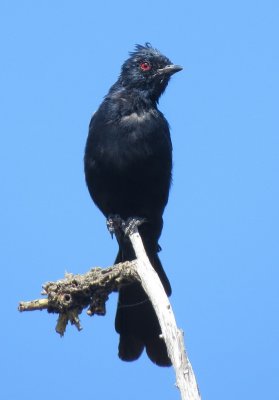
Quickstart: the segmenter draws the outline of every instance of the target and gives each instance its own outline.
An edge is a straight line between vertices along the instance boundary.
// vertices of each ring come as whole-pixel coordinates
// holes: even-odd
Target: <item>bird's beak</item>
[[[162,74],[171,75],[182,70],[183,68],[182,66],[171,64],[173,65],[168,65],[163,68],[157,70],[157,73],[161,75]]]

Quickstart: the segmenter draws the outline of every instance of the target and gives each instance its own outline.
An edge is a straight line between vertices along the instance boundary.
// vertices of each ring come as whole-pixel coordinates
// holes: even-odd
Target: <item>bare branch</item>
[[[110,293],[117,290],[122,285],[136,280],[140,280],[144,289],[151,301],[159,321],[162,333],[162,338],[165,342],[176,374],[176,384],[180,391],[182,400],[197,400],[201,399],[193,370],[185,349],[182,331],[177,327],[171,305],[157,274],[151,265],[146,253],[135,223],[130,225],[125,230],[130,239],[136,255],[136,261],[121,263],[105,269],[95,268],[82,275],[66,274],[64,279],[54,282],[47,282],[43,287],[43,294],[47,295],[47,299],[35,300],[27,302],[20,302],[18,311],[30,311],[46,309],[50,312],[59,314],[56,330],[60,335],[64,334],[68,322],[76,326],[78,330],[82,329],[80,324],[79,315],[85,307],[88,315],[105,315],[106,311],[105,304]]]
[[[159,321],[162,332],[162,339],[165,340],[169,356],[172,362],[176,375],[176,384],[180,391],[182,400],[199,400],[201,399],[196,379],[185,349],[182,330],[178,329],[172,309],[171,305],[160,280],[157,274],[153,268],[147,256],[140,236],[136,226],[128,233],[137,258],[137,265],[136,269],[141,281],[142,285],[150,300],[154,308]]]

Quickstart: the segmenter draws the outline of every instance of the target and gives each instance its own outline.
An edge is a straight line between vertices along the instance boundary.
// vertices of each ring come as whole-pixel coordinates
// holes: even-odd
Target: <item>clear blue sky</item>
[[[17,312],[17,301],[39,298],[41,283],[63,277],[65,270],[80,273],[95,265],[110,266],[116,254],[116,245],[106,230],[104,218],[91,202],[84,182],[83,169],[83,152],[90,117],[118,76],[121,64],[135,43],[151,42],[175,63],[183,65],[185,70],[174,76],[159,105],[170,122],[174,149],[174,180],[169,204],[166,210],[161,257],[173,286],[172,302],[179,326],[185,330],[186,344],[204,400],[279,399],[278,366],[279,323],[278,318],[279,245],[278,176],[279,169],[278,86],[278,1],[146,1],[136,2],[120,1],[24,1],[2,0],[0,6],[1,72],[0,76],[1,128],[1,298],[1,395],[3,399],[41,400],[67,398],[114,399],[178,399],[173,370],[155,367],[145,356],[135,363],[123,363],[117,357],[118,335],[113,331],[116,295],[110,297],[106,318],[82,316],[83,331],[79,333],[71,326],[62,340],[54,331],[56,316],[41,312],[21,314]]]

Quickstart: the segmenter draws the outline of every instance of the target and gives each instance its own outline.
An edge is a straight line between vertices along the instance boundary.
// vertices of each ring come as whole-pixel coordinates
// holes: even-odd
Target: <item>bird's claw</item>
[[[109,231],[112,237],[114,233],[117,236],[121,230],[124,234],[126,237],[135,232],[136,228],[137,228],[145,222],[146,222],[146,219],[141,217],[131,217],[126,220],[123,220],[120,216],[116,214],[117,215],[110,215],[107,219],[106,223]]]
[[[128,236],[135,232],[137,228],[141,225],[146,222],[146,218],[138,217],[131,217],[124,221],[122,223],[122,228],[124,232],[125,236]]]
[[[123,221],[120,216],[116,214],[117,215],[109,215],[106,222],[107,228],[113,238],[113,234],[114,234],[122,228]]]

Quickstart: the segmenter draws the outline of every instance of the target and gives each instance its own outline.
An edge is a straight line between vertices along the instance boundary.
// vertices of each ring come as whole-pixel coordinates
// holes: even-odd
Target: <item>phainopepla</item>
[[[92,199],[106,217],[118,215],[125,220],[132,217],[144,218],[145,222],[138,228],[146,251],[152,265],[158,274],[167,294],[171,295],[171,287],[157,254],[160,249],[158,242],[163,226],[162,215],[168,200],[172,169],[172,146],[168,123],[164,116],[157,108],[159,98],[166,88],[171,76],[183,68],[173,63],[147,42],[144,46],[138,45],[123,64],[119,78],[111,88],[97,111],[93,116],[90,123],[84,158],[86,182]],[[150,359],[158,365],[167,366],[171,364],[164,341],[159,336],[161,332],[155,312],[139,282],[121,287],[119,294],[119,298],[115,324],[116,330],[120,335],[119,356],[122,360],[129,361],[137,359],[145,348]],[[135,255],[128,238],[124,235],[120,240],[118,236],[119,250],[115,263],[133,260]]]

